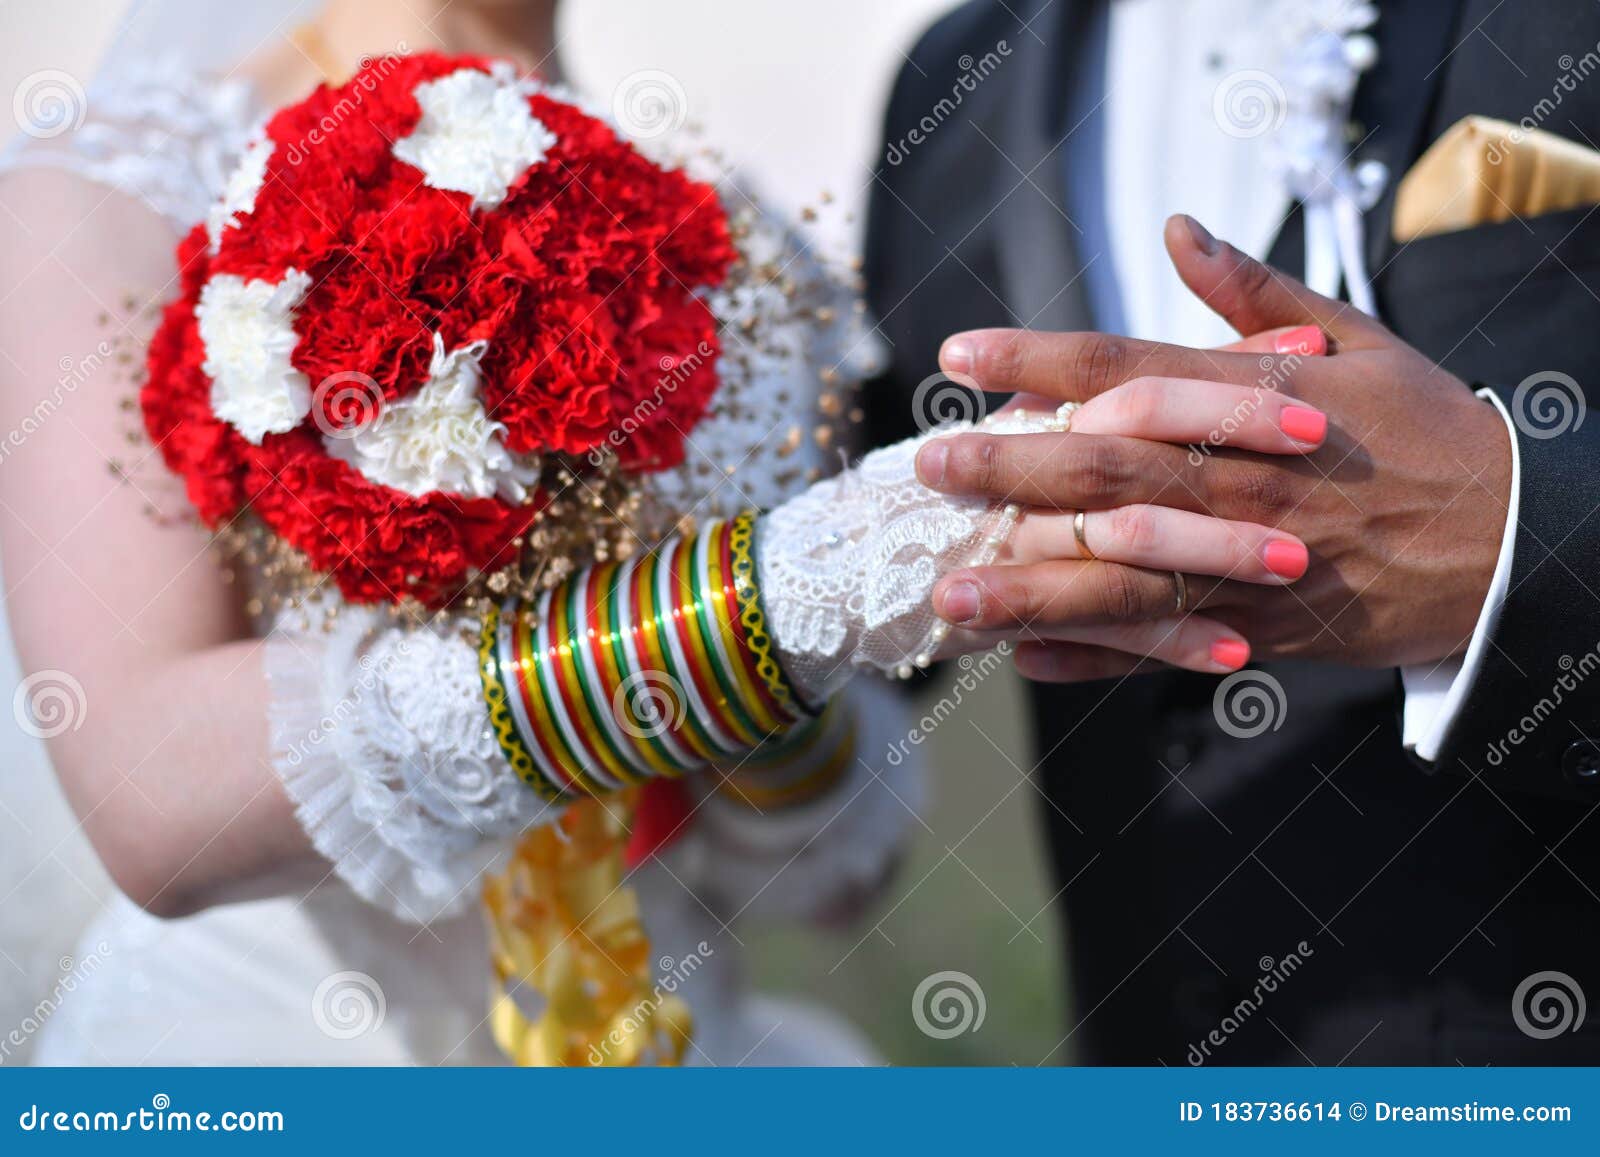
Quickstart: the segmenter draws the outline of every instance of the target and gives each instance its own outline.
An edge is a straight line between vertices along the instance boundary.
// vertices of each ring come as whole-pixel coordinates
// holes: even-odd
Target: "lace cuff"
[[[424,922],[468,908],[476,899],[475,881],[504,852],[504,841],[558,813],[521,783],[502,756],[486,720],[473,646],[461,633],[461,623],[445,620],[430,628],[405,629],[381,613],[345,606],[330,633],[282,626],[268,639],[265,664],[271,690],[270,716],[273,763],[315,848],[358,895],[408,921]]]
[[[773,640],[789,678],[812,704],[826,700],[864,666],[886,672],[927,665],[947,629],[930,608],[930,593],[940,576],[960,567],[983,565],[991,561],[1016,520],[1017,510],[980,500],[952,498],[925,487],[914,474],[916,452],[928,440],[976,428],[963,421],[867,454],[858,465],[814,486],[762,517],[757,527],[757,559],[763,600]],[[1018,409],[998,412],[983,422],[984,432],[1002,434],[1061,429],[1058,415]]]

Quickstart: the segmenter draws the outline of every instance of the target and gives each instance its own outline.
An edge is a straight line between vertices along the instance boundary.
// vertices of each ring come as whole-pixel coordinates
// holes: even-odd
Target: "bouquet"
[[[142,404],[145,426],[204,521],[218,527],[249,513],[353,602],[445,606],[475,592],[507,590],[528,547],[530,528],[572,478],[603,461],[622,473],[651,473],[683,462],[686,436],[706,414],[719,385],[720,337],[706,294],[724,285],[737,258],[728,220],[714,188],[646,158],[602,120],[494,60],[428,54],[374,59],[342,87],[325,87],[268,119],[215,209],[180,245],[181,286],[150,346]]]

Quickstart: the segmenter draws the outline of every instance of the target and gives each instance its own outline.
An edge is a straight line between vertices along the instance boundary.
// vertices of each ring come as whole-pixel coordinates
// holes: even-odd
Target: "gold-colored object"
[[[526,1066],[593,1066],[680,1065],[692,1033],[692,1018],[686,1002],[656,981],[653,953],[641,923],[637,894],[626,880],[622,850],[637,793],[632,792],[602,800],[586,799],[573,803],[556,823],[533,829],[520,839],[504,872],[487,878],[484,893],[494,977],[489,1022],[496,1043],[515,1064]]]
[[[1093,560],[1098,558],[1087,543],[1085,530],[1086,512],[1080,509],[1074,515],[1072,524],[1074,537],[1081,552],[1086,559]]]
[[[1181,615],[1186,611],[1188,601],[1186,580],[1184,575],[1175,569],[1172,573],[1175,587],[1175,614]]]
[[[1401,243],[1476,226],[1600,203],[1600,152],[1546,131],[1479,116],[1461,118],[1424,152],[1398,184],[1392,223],[1393,240]]]

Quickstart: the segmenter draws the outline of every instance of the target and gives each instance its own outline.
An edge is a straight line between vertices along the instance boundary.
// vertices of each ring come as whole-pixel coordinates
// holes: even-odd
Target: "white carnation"
[[[498,497],[521,502],[540,475],[538,459],[516,456],[506,449],[501,437],[506,427],[488,417],[480,400],[480,364],[488,343],[479,341],[446,353],[441,337],[436,333],[428,383],[415,393],[386,403],[378,417],[353,431],[323,436],[329,454],[350,463],[368,480],[418,496],[437,491],[475,498]]]
[[[225,185],[222,199],[211,207],[208,213],[206,226],[212,253],[217,252],[223,230],[238,225],[238,215],[254,212],[258,195],[264,183],[267,165],[275,149],[275,142],[262,135],[246,148],[238,165],[230,175]]]
[[[293,367],[290,359],[298,340],[294,327],[294,310],[311,284],[311,277],[291,267],[281,281],[247,280],[234,275],[217,274],[204,285],[195,312],[206,355],[202,368],[212,381],[211,402],[215,416],[233,425],[249,442],[259,445],[266,433],[283,433],[297,426],[310,410],[311,396],[308,378]]]
[[[500,62],[488,74],[476,68],[464,68],[433,81],[418,84],[413,92],[423,113],[412,134],[394,142],[393,155],[423,171],[426,185],[472,195],[474,209],[492,209],[505,200],[510,186],[526,169],[542,160],[557,137],[530,112],[527,97],[536,87],[517,80],[514,70]]]

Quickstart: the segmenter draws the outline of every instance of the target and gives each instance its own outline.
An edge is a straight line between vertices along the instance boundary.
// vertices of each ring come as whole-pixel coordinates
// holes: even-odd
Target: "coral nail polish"
[[[1305,573],[1309,563],[1308,551],[1305,546],[1298,542],[1289,540],[1277,540],[1267,544],[1263,551],[1263,560],[1267,569],[1274,574],[1289,579],[1297,579]]]
[[[1213,642],[1210,648],[1210,657],[1213,663],[1230,671],[1242,668],[1249,659],[1250,651],[1249,644],[1241,640],[1224,639]]]
[[[1327,416],[1322,412],[1311,408],[1296,406],[1285,406],[1280,413],[1279,420],[1280,427],[1285,434],[1297,441],[1310,444],[1320,444],[1326,435],[1327,425]]]
[[[1326,352],[1326,337],[1322,329],[1315,325],[1308,325],[1285,331],[1274,340],[1274,351],[1280,354],[1298,354],[1304,356],[1323,356]]]

